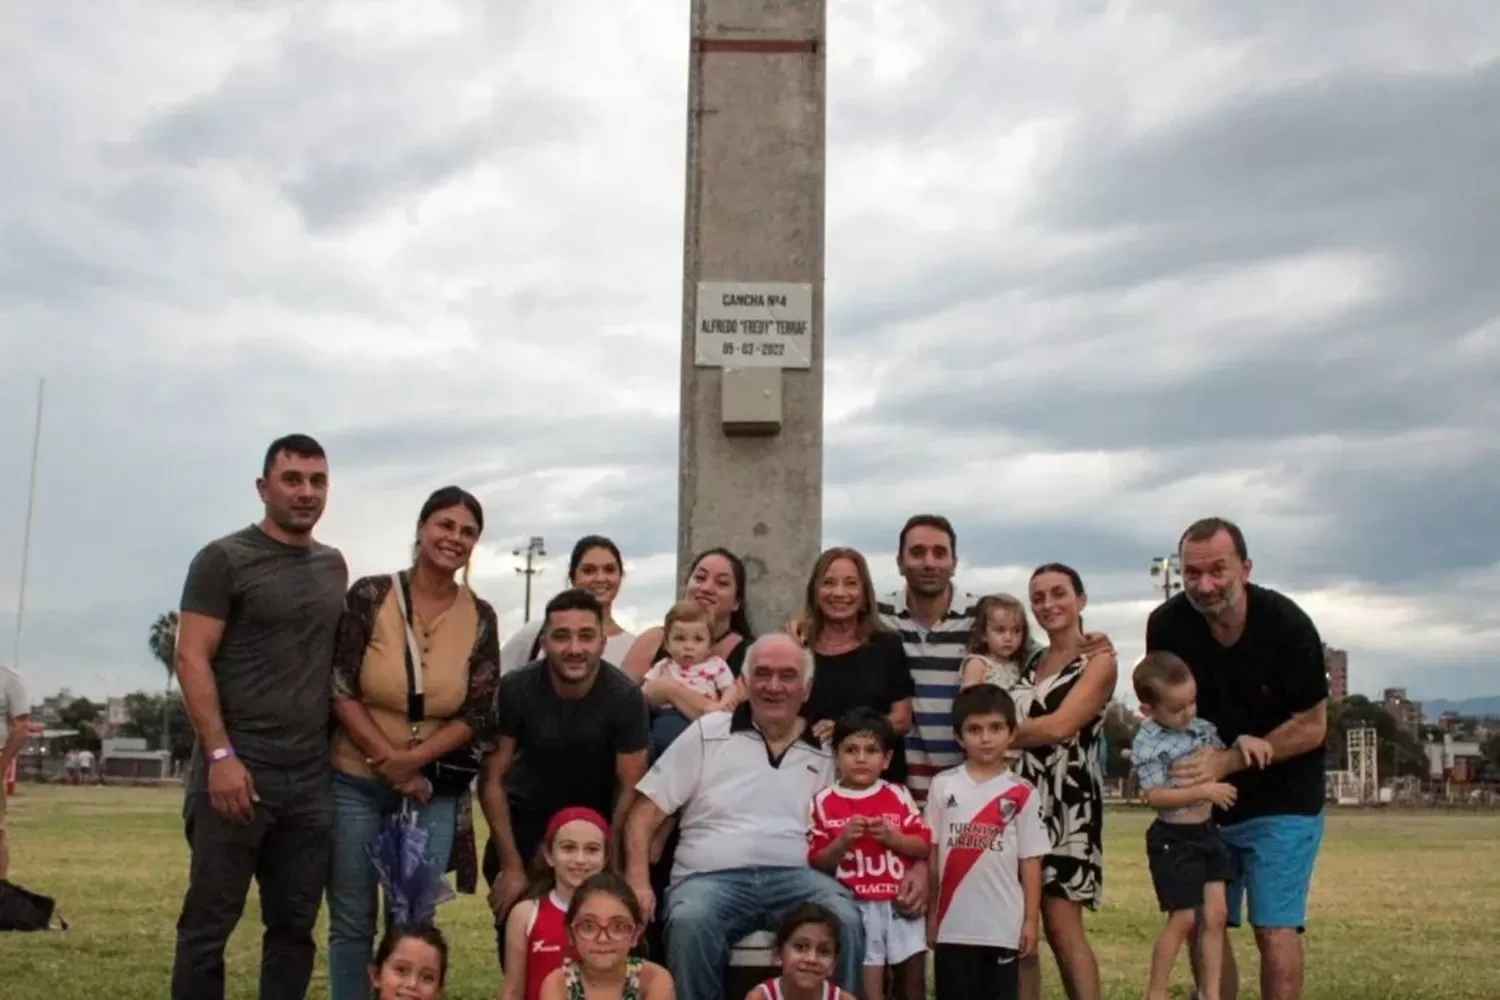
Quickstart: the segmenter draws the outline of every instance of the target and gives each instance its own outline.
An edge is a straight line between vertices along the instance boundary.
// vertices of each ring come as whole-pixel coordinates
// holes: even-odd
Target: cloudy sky
[[[1350,658],[1356,690],[1401,683],[1425,697],[1495,693],[1500,632],[1500,282],[1500,6],[1476,3],[1327,0],[1316,5],[840,0],[830,3],[825,540],[862,547],[890,589],[896,528],[914,510],[945,511],[958,524],[965,587],[1022,589],[1028,566],[1058,558],[1080,567],[1093,593],[1089,618],[1134,658],[1153,595],[1146,569],[1193,517],[1218,512],[1246,526],[1259,580],[1292,593]],[[429,489],[456,480],[482,496],[490,519],[476,584],[512,627],[520,622],[521,588],[509,550],[538,533],[560,554],[583,532],[610,533],[629,557],[623,619],[655,621],[672,593],[687,21],[686,0],[479,1],[278,3],[21,2],[0,43],[0,396],[0,659],[10,660],[36,377],[49,379],[22,667],[35,692],[121,693],[162,682],[144,644],[151,619],[176,603],[186,562],[200,545],[257,517],[253,483],[265,443],[286,430],[310,430],[331,449],[336,485],[321,535],[346,550],[355,574],[388,570],[405,555],[416,510]]]

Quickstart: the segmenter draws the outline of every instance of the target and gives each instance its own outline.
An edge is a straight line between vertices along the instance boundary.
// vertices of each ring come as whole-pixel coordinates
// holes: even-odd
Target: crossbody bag
[[[412,608],[407,579],[403,573],[392,574],[394,591],[403,620],[406,637],[405,667],[408,687],[407,715],[412,746],[418,743],[419,726],[425,719],[425,696],[420,666],[421,654],[413,627]],[[451,796],[458,795],[469,788],[479,771],[479,763],[473,742],[448,753],[423,768],[422,774],[432,784],[434,795]]]

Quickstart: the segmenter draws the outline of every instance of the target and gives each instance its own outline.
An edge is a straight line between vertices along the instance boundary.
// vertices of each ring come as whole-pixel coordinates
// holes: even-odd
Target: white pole
[[[30,473],[30,480],[23,539],[14,641],[13,668],[20,672],[23,629],[29,558],[37,486],[39,451],[43,416],[45,377],[39,379]]]

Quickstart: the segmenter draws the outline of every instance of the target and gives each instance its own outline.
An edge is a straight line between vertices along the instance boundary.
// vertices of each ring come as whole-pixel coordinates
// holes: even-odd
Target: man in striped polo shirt
[[[909,788],[919,803],[924,802],[934,774],[963,762],[963,753],[956,742],[951,723],[952,704],[959,687],[960,672],[979,597],[954,591],[953,578],[957,560],[955,531],[946,516],[919,513],[906,521],[899,538],[897,562],[906,586],[878,605],[883,625],[901,635],[914,682],[913,724],[906,741]]]

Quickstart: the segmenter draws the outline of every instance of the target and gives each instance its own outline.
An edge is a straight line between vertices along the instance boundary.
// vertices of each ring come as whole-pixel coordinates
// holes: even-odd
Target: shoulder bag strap
[[[421,673],[419,666],[421,655],[412,625],[412,614],[408,586],[404,573],[393,573],[391,577],[394,592],[403,621],[406,641],[405,667],[408,687],[407,706],[407,722],[414,727],[421,723],[425,717],[425,697]]]

